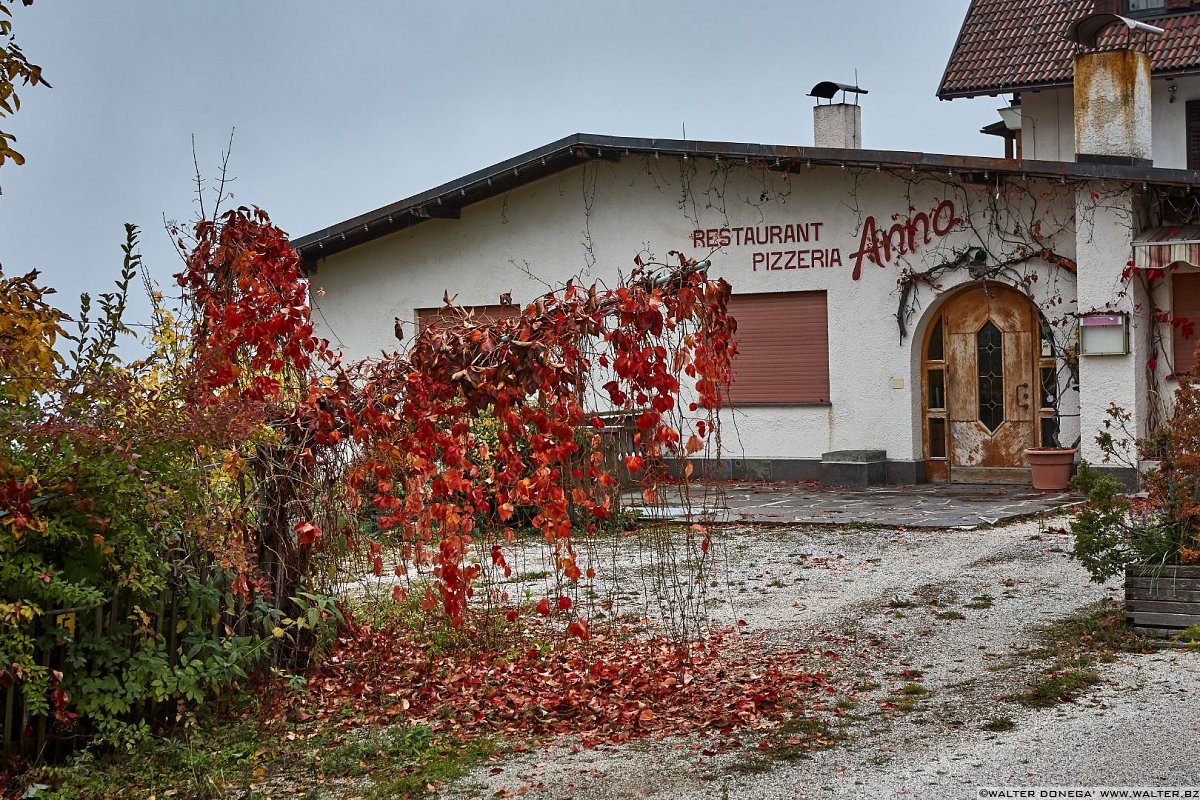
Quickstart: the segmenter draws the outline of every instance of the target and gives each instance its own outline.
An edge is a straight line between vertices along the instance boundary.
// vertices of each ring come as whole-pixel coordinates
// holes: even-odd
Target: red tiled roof
[[[1072,80],[1072,56],[1075,46],[1062,36],[1072,21],[1094,12],[1094,0],[972,0],[937,93],[940,98],[964,97],[1070,84]],[[1190,12],[1145,20],[1166,30],[1162,36],[1134,32],[1130,34],[1124,26],[1114,25],[1104,32],[1098,45],[1103,48],[1125,42],[1128,35],[1133,43],[1144,44],[1151,56],[1153,74],[1200,72],[1200,13]]]

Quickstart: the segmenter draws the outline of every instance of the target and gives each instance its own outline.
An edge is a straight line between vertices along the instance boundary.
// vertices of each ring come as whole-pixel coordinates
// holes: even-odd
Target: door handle
[[[1018,385],[1017,388],[1017,405],[1019,408],[1026,409],[1030,408],[1031,391],[1030,390],[1030,383],[1026,382]],[[1025,389],[1024,401],[1022,401],[1021,394],[1021,389]]]

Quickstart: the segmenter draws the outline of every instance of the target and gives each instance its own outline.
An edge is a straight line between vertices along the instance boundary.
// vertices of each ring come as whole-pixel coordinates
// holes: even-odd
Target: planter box
[[[1160,568],[1126,567],[1125,584],[1126,616],[1135,634],[1165,638],[1191,626],[1200,624],[1200,565],[1178,566],[1167,565]]]

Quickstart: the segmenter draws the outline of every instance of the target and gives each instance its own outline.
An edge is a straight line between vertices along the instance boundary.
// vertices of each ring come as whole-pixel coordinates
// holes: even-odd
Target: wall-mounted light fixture
[[[1175,103],[1178,90],[1178,85],[1172,81],[1168,86],[1167,89],[1169,97],[1168,102]]]
[[[1011,131],[1022,130],[1022,111],[1020,105],[1015,105],[1002,108],[997,110],[1006,128]]]
[[[1080,318],[1080,354],[1085,355],[1121,355],[1129,353],[1128,314],[1124,312],[1083,313]]]

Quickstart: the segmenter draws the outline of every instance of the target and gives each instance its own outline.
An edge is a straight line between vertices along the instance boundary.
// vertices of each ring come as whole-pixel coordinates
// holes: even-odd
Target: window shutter
[[[1178,374],[1195,374],[1195,347],[1200,341],[1200,273],[1174,273],[1172,277],[1172,318],[1186,318],[1195,328],[1190,337],[1185,337],[1179,325],[1172,325],[1173,361],[1173,373]]]
[[[461,307],[461,311],[471,311],[478,322],[489,322],[500,321],[520,314],[522,307],[514,304],[505,306],[495,305]],[[455,322],[460,318],[459,309],[444,316],[442,307],[428,308],[416,309],[418,331],[431,326],[437,326],[445,321]]]
[[[1185,120],[1186,136],[1186,156],[1188,169],[1200,169],[1200,100],[1189,100],[1186,104]]]
[[[738,353],[733,362],[734,377],[729,396],[733,405],[755,403],[798,404],[829,402],[829,388],[827,294],[823,291],[733,295],[730,302],[730,311],[737,321]]]

